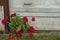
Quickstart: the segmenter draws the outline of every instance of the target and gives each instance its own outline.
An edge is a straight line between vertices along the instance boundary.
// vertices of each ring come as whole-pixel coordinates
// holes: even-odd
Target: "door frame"
[[[0,0],[0,5],[3,6],[4,10],[3,8],[4,12],[4,19],[8,20],[6,21],[9,22],[9,0]],[[5,26],[5,33],[8,33],[9,29],[8,23],[6,23]]]

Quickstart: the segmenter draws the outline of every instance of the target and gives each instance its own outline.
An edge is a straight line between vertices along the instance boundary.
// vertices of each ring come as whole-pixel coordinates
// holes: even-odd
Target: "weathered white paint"
[[[1,31],[5,31],[5,27],[2,23],[2,19],[4,19],[4,13],[3,6],[0,6],[0,29]]]
[[[14,13],[15,12],[17,13],[17,15],[19,15],[19,16],[27,16],[29,18],[29,23],[30,23],[30,25],[34,25],[34,27],[36,30],[60,30],[60,9],[59,8],[60,8],[60,0],[31,0],[30,1],[29,0],[27,1],[27,0],[24,1],[24,0],[10,0],[10,6],[9,7],[10,7],[10,13]],[[29,3],[32,3],[32,5],[31,6],[26,6],[24,5],[25,2],[29,2]],[[34,16],[36,18],[36,21],[34,22],[31,21],[32,16]],[[40,13],[39,10],[37,9],[42,8],[43,10],[42,10],[42,13],[40,9]],[[32,8],[38,8],[34,10]],[[48,10],[43,8],[48,8]],[[52,8],[52,9],[49,9],[49,8]],[[31,11],[34,11],[33,13]],[[22,10],[21,8],[23,8]],[[29,9],[30,7],[31,9]],[[36,13],[35,11],[37,11]],[[47,18],[46,16],[48,16]],[[53,16],[53,17],[50,17]],[[53,8],[55,8],[53,9]],[[24,8],[25,8],[25,9]],[[27,9],[28,8],[28,9]],[[58,8],[58,9],[57,9]],[[22,11],[22,12],[21,11]],[[31,12],[31,13],[30,12]],[[54,18],[55,17],[55,18]]]
[[[24,8],[24,3],[28,3],[26,2],[31,3],[32,3],[32,6],[28,6],[26,7],[33,8],[60,8],[60,0],[9,0],[10,4],[10,7],[15,8]]]
[[[28,14],[30,13],[18,13],[17,11],[17,15],[21,16],[26,16],[30,19],[29,20],[30,25],[34,25],[36,30],[60,30],[60,15],[55,15],[57,14],[54,15],[50,15],[52,14],[48,15],[50,14],[45,15],[47,14],[43,15],[43,13],[39,14],[41,13],[38,14],[37,12],[36,14],[32,13]],[[35,17],[36,21],[34,22],[31,21],[32,16],[33,17]],[[19,15],[19,14],[20,14],[21,15]]]

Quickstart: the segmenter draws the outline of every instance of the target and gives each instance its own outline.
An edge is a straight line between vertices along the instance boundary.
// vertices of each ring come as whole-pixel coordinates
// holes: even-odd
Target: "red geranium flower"
[[[29,29],[30,32],[34,32],[35,31],[33,26],[30,26]]]
[[[11,34],[9,34],[8,37],[8,39],[13,39],[14,36]]]
[[[21,38],[22,36],[22,34],[16,34],[17,39],[18,38]]]
[[[30,38],[33,38],[33,34],[31,32],[29,35]]]
[[[32,17],[32,21],[35,21],[35,19],[36,18]]]
[[[16,13],[12,14],[11,13],[10,17],[15,17],[16,15]]]
[[[23,19],[25,23],[28,22],[28,18],[27,17],[23,17]]]
[[[2,21],[2,24],[6,24],[7,22],[4,18]]]

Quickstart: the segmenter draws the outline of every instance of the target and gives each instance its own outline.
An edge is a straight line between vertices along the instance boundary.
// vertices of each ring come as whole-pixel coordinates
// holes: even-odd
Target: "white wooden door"
[[[34,25],[34,28],[37,30],[60,30],[60,0],[9,0],[10,13],[12,13],[16,12],[18,16],[19,15],[22,16],[26,16],[30,19],[29,20],[30,25]],[[32,16],[36,18],[36,21],[35,22],[31,22],[31,18]]]

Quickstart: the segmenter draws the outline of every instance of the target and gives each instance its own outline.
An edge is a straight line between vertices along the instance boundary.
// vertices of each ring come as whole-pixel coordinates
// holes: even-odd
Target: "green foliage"
[[[10,19],[10,23],[9,26],[11,27],[15,27],[18,26],[16,27],[21,26],[23,25],[23,19],[17,16],[15,17],[14,17]]]
[[[27,30],[27,29],[29,26],[29,24],[24,22],[22,18],[19,16],[14,16],[16,17],[12,17],[10,20],[9,27],[13,30],[11,32],[18,30],[16,29],[19,28],[22,30]]]
[[[47,35],[49,34],[45,35],[46,34],[42,35],[44,34],[39,34],[37,33],[36,35],[34,34],[35,35],[32,39],[27,36],[21,36],[23,37],[18,39],[15,37],[14,36],[13,40],[60,40],[60,34],[51,34]],[[8,36],[6,35],[4,35],[0,34],[0,39],[3,40],[8,40]]]

